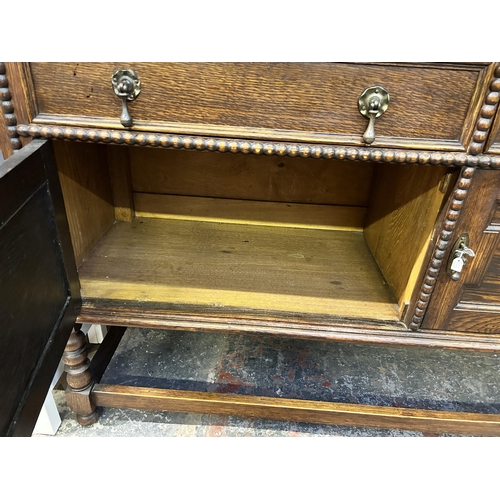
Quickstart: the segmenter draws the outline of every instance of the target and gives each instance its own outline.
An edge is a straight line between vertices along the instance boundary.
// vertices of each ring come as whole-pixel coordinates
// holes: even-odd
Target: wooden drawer
[[[379,84],[387,89],[391,99],[388,111],[376,121],[374,146],[455,151],[465,151],[471,134],[470,130],[478,115],[487,82],[488,64],[454,64],[380,63],[360,64],[338,63],[35,63],[30,63],[36,101],[33,123],[124,129],[120,123],[121,101],[112,91],[111,76],[117,68],[131,68],[141,78],[142,90],[138,98],[128,105],[134,122],[133,130],[226,137],[328,144],[364,145],[362,137],[369,121],[358,112],[358,98],[365,88]]]

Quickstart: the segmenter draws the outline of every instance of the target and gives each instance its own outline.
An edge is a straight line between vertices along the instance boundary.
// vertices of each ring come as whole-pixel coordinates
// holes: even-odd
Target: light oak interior
[[[305,229],[148,218],[139,218],[131,223],[118,222],[107,234],[80,268],[81,285],[85,295],[94,299],[136,301],[144,303],[177,305],[181,304],[214,307],[229,307],[241,310],[277,311],[321,315],[335,314],[350,317],[370,319],[375,309],[380,320],[391,321],[397,316],[397,308],[390,292],[365,243],[361,232],[334,232]]]
[[[109,301],[138,305],[145,310],[190,308],[264,314],[282,313],[396,323],[419,286],[436,220],[445,196],[440,188],[447,172],[447,167],[412,165],[384,165],[312,159],[65,143],[56,142],[55,147],[68,214],[79,272],[83,301],[104,309]]]

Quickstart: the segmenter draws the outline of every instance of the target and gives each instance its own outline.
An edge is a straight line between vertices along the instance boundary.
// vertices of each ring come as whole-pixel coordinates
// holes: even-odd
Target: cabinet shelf
[[[166,219],[136,218],[132,223],[116,222],[79,268],[84,314],[87,308],[101,309],[111,302],[114,308],[120,305],[147,311],[162,310],[186,310],[232,312],[280,317],[282,313],[326,318],[330,317],[387,322],[398,322],[398,307],[364,240],[362,232],[324,230]]]

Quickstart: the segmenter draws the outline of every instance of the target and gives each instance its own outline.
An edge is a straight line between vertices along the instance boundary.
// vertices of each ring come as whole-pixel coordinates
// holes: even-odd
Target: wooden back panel
[[[130,148],[130,159],[133,190],[137,192],[246,200],[320,204],[367,207],[373,171],[373,165],[367,164],[305,158],[273,157],[239,154],[222,154],[207,152],[167,150],[144,148]]]

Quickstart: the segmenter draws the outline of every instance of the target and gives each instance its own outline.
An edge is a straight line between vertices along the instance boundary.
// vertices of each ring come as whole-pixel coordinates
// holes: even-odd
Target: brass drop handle
[[[467,261],[467,256],[471,257],[475,257],[475,252],[468,247],[469,243],[469,237],[468,233],[464,233],[459,237],[452,250],[448,262],[448,273],[453,281],[458,281],[461,277],[463,268]]]
[[[137,98],[141,91],[141,83],[135,72],[129,69],[119,69],[113,73],[111,81],[114,92],[122,101],[122,110],[120,118],[120,122],[124,127],[129,128],[133,125],[133,121],[128,109],[127,101],[132,101]]]
[[[375,119],[381,116],[388,109],[390,98],[387,90],[380,86],[375,86],[367,88],[363,91],[358,100],[358,109],[363,116],[369,119],[369,124],[363,136],[363,141],[369,145],[373,143],[375,139]]]

